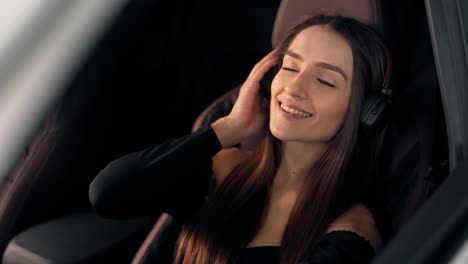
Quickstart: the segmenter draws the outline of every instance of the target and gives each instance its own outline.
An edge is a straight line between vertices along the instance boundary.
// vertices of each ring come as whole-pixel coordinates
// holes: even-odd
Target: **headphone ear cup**
[[[390,99],[386,96],[382,94],[374,94],[369,95],[366,97],[362,108],[361,119],[360,118],[361,125],[361,129],[365,132],[369,133],[370,132],[374,132],[379,131],[382,126],[385,122],[391,105]]]

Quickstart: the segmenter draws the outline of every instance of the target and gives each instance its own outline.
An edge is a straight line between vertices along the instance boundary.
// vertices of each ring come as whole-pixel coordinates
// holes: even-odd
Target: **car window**
[[[122,7],[126,0],[101,1],[89,0],[72,1],[50,0],[28,0],[19,2],[15,1],[0,1],[0,138],[0,182],[7,175],[21,152],[28,144],[32,136],[39,126],[52,106],[63,94],[66,84],[93,46],[99,37]]]
[[[450,167],[450,173],[442,184],[405,227],[393,240],[373,263],[377,264],[392,263],[468,263],[468,251],[466,222],[468,193],[466,193],[468,164],[468,115],[468,95],[467,91],[468,83],[468,1],[425,0],[434,55],[447,127]]]

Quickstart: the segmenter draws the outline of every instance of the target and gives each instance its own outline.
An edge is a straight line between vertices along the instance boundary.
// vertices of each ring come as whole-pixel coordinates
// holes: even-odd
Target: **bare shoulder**
[[[212,159],[212,167],[214,178],[215,176],[216,185],[219,186],[222,182],[237,165],[242,162],[246,159],[251,155],[251,151],[234,147],[230,148],[225,148],[219,151]]]
[[[381,237],[376,224],[373,216],[369,209],[361,203],[357,203],[334,220],[328,227],[324,233],[328,233],[333,231],[344,230],[354,232],[368,240],[373,247],[376,252],[381,246]]]

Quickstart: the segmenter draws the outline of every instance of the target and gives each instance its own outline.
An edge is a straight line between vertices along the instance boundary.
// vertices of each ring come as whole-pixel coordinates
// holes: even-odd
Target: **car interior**
[[[389,87],[392,91],[392,108],[386,137],[383,141],[384,156],[381,166],[382,178],[378,189],[379,195],[372,208],[381,232],[385,248],[446,179],[449,172],[449,155],[446,123],[426,11],[425,1],[343,0],[253,0],[229,3],[207,2],[129,1],[74,78],[69,81],[67,91],[48,117],[5,181],[0,186],[0,248],[3,263],[170,263],[180,227],[172,217],[164,212],[138,219],[107,219],[96,214],[89,203],[88,190],[90,182],[112,160],[132,151],[192,132],[229,113],[240,86],[254,64],[274,47],[287,28],[302,15],[313,13],[340,14],[353,17],[377,28],[387,41],[392,58],[392,75]],[[251,142],[244,142],[237,147],[249,149]]]

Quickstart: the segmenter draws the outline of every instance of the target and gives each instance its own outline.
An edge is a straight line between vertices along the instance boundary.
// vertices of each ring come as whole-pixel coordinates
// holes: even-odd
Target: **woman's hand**
[[[263,96],[259,94],[260,85],[260,81],[264,76],[266,72],[278,62],[278,50],[276,49],[267,55],[254,66],[246,80],[241,87],[239,93],[238,97],[229,115],[219,119],[212,124],[213,129],[223,147],[230,147],[250,138],[258,136],[264,130],[267,118],[267,112],[262,106],[262,101],[265,100]]]

